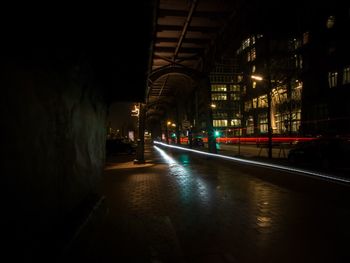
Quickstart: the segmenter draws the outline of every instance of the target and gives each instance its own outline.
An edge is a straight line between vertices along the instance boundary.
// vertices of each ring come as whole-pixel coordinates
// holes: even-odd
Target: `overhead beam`
[[[192,17],[193,14],[197,6],[197,0],[193,0],[191,5],[190,10],[187,17],[184,25],[179,39],[174,53],[173,60],[174,61],[176,60],[177,56],[182,45],[183,40],[185,37],[191,21]],[[200,32],[202,32],[201,30]]]
[[[170,63],[167,65],[175,65],[183,67],[185,66],[179,63],[180,62],[184,60],[179,61],[175,61],[175,62],[170,58],[160,55],[156,53],[154,54],[154,58],[158,58],[163,60]]]
[[[211,39],[211,38],[207,37],[209,38],[185,38],[183,39],[183,43],[203,44],[206,43],[204,44],[210,43]],[[169,43],[173,43],[178,41],[178,38],[174,38],[158,37],[155,41],[155,43],[159,43],[164,42]]]
[[[178,57],[176,61],[179,62],[191,60],[197,60],[200,56],[200,54],[194,54],[194,55],[183,57]]]
[[[218,29],[218,27],[202,26],[188,26],[187,28],[186,26],[186,31],[207,33],[208,32],[216,32]],[[157,25],[157,31],[179,31],[183,30],[183,27],[179,25]]]
[[[221,19],[225,17],[231,13],[231,12],[224,11],[220,12],[202,11],[196,11],[193,17],[202,17],[212,19]],[[158,12],[158,16],[161,17],[170,16],[187,17],[188,13],[187,11],[181,10],[164,9],[160,9]]]
[[[179,53],[200,53],[203,49],[204,51],[205,47],[201,47],[193,48],[182,47],[178,52]],[[154,50],[156,52],[175,52],[175,48],[173,47],[155,47]]]

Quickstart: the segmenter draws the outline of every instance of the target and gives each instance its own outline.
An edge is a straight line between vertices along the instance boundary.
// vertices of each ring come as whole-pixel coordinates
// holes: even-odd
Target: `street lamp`
[[[263,79],[263,77],[261,76],[255,75],[251,75],[251,78],[258,81],[262,81]]]
[[[271,91],[271,79],[269,76],[267,80],[265,80],[262,76],[256,75],[251,75],[251,78],[260,82],[265,81],[267,81],[267,102],[268,108],[267,112],[268,130],[268,158],[272,159],[272,137],[271,112],[271,102],[272,98]]]
[[[169,132],[170,134],[171,139],[177,138],[176,137],[176,136],[172,129],[173,128],[175,128],[177,126],[176,123],[171,122],[173,121],[168,120],[166,124],[166,140],[169,145]]]
[[[217,104],[211,103],[208,108],[208,118],[207,122],[208,128],[208,136],[207,134],[208,140],[208,149],[210,153],[212,153],[216,154],[217,152],[216,139],[215,132],[213,126],[213,109],[215,109]]]

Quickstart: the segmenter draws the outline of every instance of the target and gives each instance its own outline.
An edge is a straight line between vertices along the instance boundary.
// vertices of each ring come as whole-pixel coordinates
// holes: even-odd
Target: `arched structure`
[[[208,134],[212,134],[212,123],[209,105],[209,81],[206,75],[196,70],[178,66],[170,66],[155,70],[150,76],[147,95],[146,112],[147,128],[152,131],[156,138],[160,137],[164,133],[168,142],[169,128],[176,133],[177,143],[180,143],[180,138],[190,132],[196,132],[204,130],[208,131]],[[168,127],[169,123],[174,127]]]
[[[190,123],[192,126],[205,129],[210,133],[212,124],[209,103],[209,91],[208,70],[210,70],[210,64],[214,62],[214,58],[219,52],[220,48],[217,48],[217,40],[221,38],[226,27],[232,19],[232,15],[239,1],[225,0],[202,0],[183,1],[173,0],[160,0],[158,5],[156,31],[152,51],[151,69],[146,94],[146,116],[151,119],[159,118],[158,124],[170,117],[177,123],[177,133],[179,137],[179,127],[184,128],[182,124]],[[162,105],[159,115],[154,113],[158,109]]]

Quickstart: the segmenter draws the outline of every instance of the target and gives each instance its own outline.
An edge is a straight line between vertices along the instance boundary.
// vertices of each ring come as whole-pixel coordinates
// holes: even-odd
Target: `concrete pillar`
[[[204,75],[200,81],[200,87],[203,91],[203,95],[205,96],[205,104],[204,104],[206,108],[205,110],[207,118],[206,119],[206,123],[208,135],[208,149],[210,153],[217,153],[216,142],[213,125],[213,118],[212,109],[210,104],[211,98],[210,100],[211,88],[209,77],[206,75],[205,77]]]
[[[175,129],[176,133],[177,141],[176,143],[179,145],[181,144],[180,137],[180,128],[182,124],[180,120],[179,113],[179,102],[176,106],[176,125]]]
[[[145,109],[145,104],[144,106],[141,102],[139,105],[139,129],[138,131],[139,135],[137,141],[136,159],[134,160],[134,164],[141,164],[145,162],[144,157],[144,141],[145,121],[145,116],[146,118]]]

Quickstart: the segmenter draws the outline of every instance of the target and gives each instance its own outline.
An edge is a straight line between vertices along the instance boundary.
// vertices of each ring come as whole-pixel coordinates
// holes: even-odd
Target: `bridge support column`
[[[145,116],[146,118],[145,111],[145,104],[144,106],[141,102],[139,105],[139,106],[138,129],[139,136],[138,137],[137,142],[136,157],[134,161],[134,164],[141,164],[145,163],[144,156],[144,141],[145,121]]]
[[[206,115],[206,126],[208,137],[208,149],[210,153],[217,153],[216,142],[216,140],[213,125],[213,116],[212,111],[210,93],[211,95],[211,88],[210,81],[208,77],[209,76],[203,76],[200,82],[200,87],[203,92],[203,95],[205,95],[205,104],[204,104]]]

